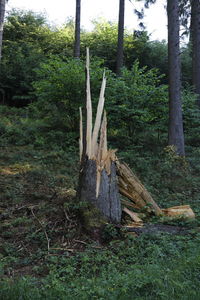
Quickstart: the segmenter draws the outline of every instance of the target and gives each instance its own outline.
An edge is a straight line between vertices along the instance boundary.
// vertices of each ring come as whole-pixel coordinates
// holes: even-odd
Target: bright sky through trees
[[[43,0],[9,0],[7,6],[7,10],[10,10],[12,8],[19,8],[28,10],[32,10],[38,12],[46,12],[50,21],[54,22],[56,24],[61,24],[65,22],[68,17],[75,17],[75,0],[59,0],[55,1]],[[111,21],[117,21],[118,17],[118,10],[119,0],[103,0],[99,1],[95,0],[82,0],[82,7],[81,26],[88,30],[92,29],[92,25],[91,20],[101,17]],[[167,39],[167,19],[165,10],[164,5],[166,0],[159,0],[157,4],[152,5],[152,7],[148,10],[146,10],[145,17],[144,21],[148,29],[148,33],[152,33],[151,39]],[[134,9],[141,7],[141,3],[137,3],[133,0],[131,4],[128,0],[126,2],[125,25],[128,29],[132,30],[137,29],[137,25],[139,22],[136,15],[134,13]]]

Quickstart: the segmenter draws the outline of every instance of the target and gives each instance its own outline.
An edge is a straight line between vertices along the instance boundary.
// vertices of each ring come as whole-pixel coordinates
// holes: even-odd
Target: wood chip
[[[165,209],[162,209],[163,214],[170,217],[180,217],[182,216],[186,218],[193,219],[195,218],[195,215],[193,211],[189,205],[183,205],[179,206],[176,206]]]

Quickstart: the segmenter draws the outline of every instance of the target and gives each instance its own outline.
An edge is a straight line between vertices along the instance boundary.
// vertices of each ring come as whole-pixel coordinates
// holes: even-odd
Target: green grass
[[[199,299],[200,259],[200,236],[190,237],[172,237],[168,235],[152,236],[147,235],[139,238],[131,238],[124,241],[115,241],[100,250],[94,249],[95,245],[91,245],[86,250],[67,257],[67,255],[53,256],[46,257],[46,262],[49,267],[49,274],[44,278],[36,278],[24,277],[17,282],[11,278],[4,281],[1,286],[0,295],[3,299],[128,299]]]
[[[0,299],[10,300],[29,299],[136,299],[200,299],[200,235],[199,231],[200,201],[200,159],[198,147],[187,146],[187,160],[178,159],[170,149],[164,149],[162,145],[151,147],[141,147],[129,145],[125,152],[119,144],[118,156],[127,162],[134,170],[161,207],[185,204],[190,204],[196,214],[196,220],[191,222],[180,219],[176,221],[167,219],[150,218],[148,222],[176,225],[188,228],[189,232],[185,235],[159,234],[148,234],[137,237],[123,232],[119,235],[113,227],[108,227],[104,234],[104,242],[100,243],[92,239],[83,230],[79,215],[80,204],[75,201],[73,189],[75,189],[78,181],[78,164],[77,141],[72,141],[73,135],[62,133],[62,138],[68,139],[67,143],[57,141],[52,131],[51,143],[45,137],[44,127],[39,132],[40,122],[35,123],[29,119],[23,120],[23,110],[10,109],[2,108],[0,166],[0,273],[1,277],[0,290]]]

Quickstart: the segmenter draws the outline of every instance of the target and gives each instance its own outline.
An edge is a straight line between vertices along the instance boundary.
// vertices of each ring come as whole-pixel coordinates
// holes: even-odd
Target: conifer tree
[[[74,52],[74,57],[76,58],[80,58],[80,27],[81,11],[81,0],[76,0],[76,9],[75,26],[75,35]]]
[[[176,150],[179,155],[184,156],[185,154],[184,145],[183,122],[182,118],[181,95],[181,82],[180,78],[181,74],[180,65],[180,59],[179,26],[180,28],[179,19],[179,0],[167,0],[168,29],[168,61],[169,67],[168,65],[169,73],[169,121],[168,144],[176,147]]]
[[[3,34],[3,30],[4,22],[5,12],[6,0],[0,0],[0,59],[1,61],[2,52],[2,48]]]
[[[121,74],[121,70],[123,66],[123,54],[124,36],[124,18],[125,4],[125,0],[119,0],[119,11],[118,28],[118,37],[117,52],[116,69],[117,76]]]

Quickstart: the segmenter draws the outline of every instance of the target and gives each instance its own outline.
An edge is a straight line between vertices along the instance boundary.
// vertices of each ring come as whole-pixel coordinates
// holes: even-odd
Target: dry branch
[[[81,162],[83,150],[83,128],[82,113],[82,109],[83,108],[79,107],[80,117],[80,130],[79,145],[80,160]]]
[[[143,221],[138,217],[138,214],[132,211],[125,207],[124,206],[123,211],[129,215],[133,221],[137,223],[141,223],[142,225]]]
[[[86,93],[87,97],[86,101],[87,115],[87,122],[86,139],[86,155],[89,157],[87,158],[91,158],[92,149],[91,147],[92,129],[92,109],[91,96],[90,85],[90,81],[89,60],[89,50],[87,47],[86,69],[87,76],[86,87]]]

